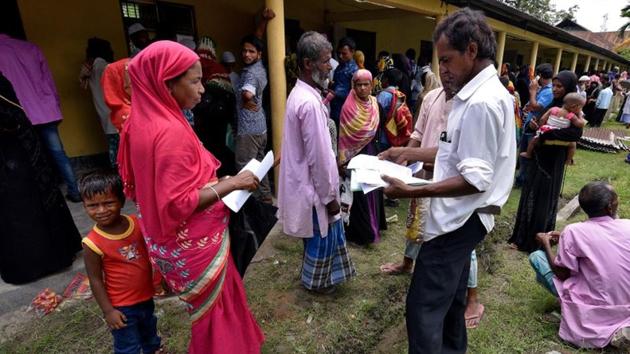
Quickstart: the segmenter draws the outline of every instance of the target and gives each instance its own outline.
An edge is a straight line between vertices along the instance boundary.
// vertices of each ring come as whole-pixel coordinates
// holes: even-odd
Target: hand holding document
[[[351,191],[361,191],[368,193],[376,189],[388,186],[388,183],[383,180],[380,176],[384,175],[398,179],[409,185],[413,185],[417,186],[432,183],[430,181],[414,177],[413,175],[422,169],[422,162],[415,163],[407,167],[385,160],[381,160],[376,156],[360,154],[351,159],[347,167],[351,172]]]
[[[248,170],[261,180],[268,172],[274,164],[274,156],[273,151],[269,151],[261,162],[253,159],[238,173]],[[252,193],[246,190],[235,190],[225,196],[222,200],[226,206],[235,212],[238,212],[245,203]]]

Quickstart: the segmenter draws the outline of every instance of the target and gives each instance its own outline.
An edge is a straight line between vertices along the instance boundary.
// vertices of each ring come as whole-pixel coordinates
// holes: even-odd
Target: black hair
[[[595,181],[587,184],[580,190],[578,198],[579,204],[580,206],[589,217],[595,217],[608,215],[606,208],[617,198],[617,194],[608,183],[600,181]]]
[[[114,54],[110,42],[106,40],[97,37],[93,37],[88,39],[86,51],[86,56],[89,58],[101,58],[109,63],[113,62]]]
[[[393,69],[388,69],[383,75],[383,80],[384,78],[387,82],[389,86],[399,86],[403,78],[403,73],[399,70],[395,68],[391,68]]]
[[[416,53],[415,49],[409,47],[405,53],[405,55],[411,60],[415,60],[416,54]]]
[[[123,184],[121,178],[115,171],[109,170],[97,170],[86,174],[81,177],[79,183],[79,191],[82,199],[92,198],[96,195],[112,192],[124,206],[125,201],[125,197],[123,189]]]
[[[499,79],[503,86],[507,88],[509,84],[510,79],[508,79],[510,78],[506,76],[503,76],[499,77]]]
[[[258,52],[262,52],[264,48],[264,44],[262,40],[254,35],[250,34],[243,37],[240,44],[242,46],[247,43],[253,45],[256,49]]]
[[[383,50],[378,53],[378,57],[379,59],[383,57],[387,57],[390,56],[390,52]]]
[[[477,59],[489,59],[494,60],[496,56],[496,41],[491,27],[487,24],[486,19],[482,12],[473,10],[467,7],[453,13],[442,20],[437,26],[433,35],[433,42],[437,43],[439,39],[443,36],[448,40],[450,46],[463,54],[470,43],[475,42],[478,48],[477,55]]]
[[[553,66],[549,63],[545,63],[538,65],[535,70],[536,74],[540,75],[542,79],[551,79],[553,76]]]
[[[406,56],[400,53],[396,53],[392,55],[392,58],[394,67],[404,73],[408,74],[411,70],[411,68],[409,60]]]
[[[346,46],[352,51],[354,51],[356,48],[356,42],[350,37],[345,37],[341,39],[340,40],[338,44],[337,49],[341,49],[345,46]]]

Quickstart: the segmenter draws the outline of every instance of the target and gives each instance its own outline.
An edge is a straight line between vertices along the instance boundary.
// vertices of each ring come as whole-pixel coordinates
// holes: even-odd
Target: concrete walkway
[[[16,310],[20,310],[29,305],[33,298],[43,289],[49,288],[60,294],[66,287],[77,272],[81,272],[85,273],[82,252],[79,252],[72,266],[64,271],[57,273],[27,284],[17,286],[5,283],[0,278],[0,328],[3,324],[2,317]],[[75,203],[67,202],[78,230],[82,236],[86,235],[95,223],[85,214],[82,203]],[[123,212],[128,214],[135,213],[135,206],[132,202],[127,202]]]

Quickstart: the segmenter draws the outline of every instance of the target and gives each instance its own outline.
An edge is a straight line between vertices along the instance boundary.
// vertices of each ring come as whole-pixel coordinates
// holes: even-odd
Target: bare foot
[[[478,327],[480,322],[483,317],[485,310],[485,306],[477,301],[468,303],[465,312],[465,320],[467,329],[473,329]]]
[[[526,152],[521,152],[519,155],[519,156],[524,158],[531,159],[531,155]]]
[[[407,267],[402,263],[398,264],[392,263],[387,263],[380,266],[380,272],[390,275],[412,274],[412,270],[411,267]]]

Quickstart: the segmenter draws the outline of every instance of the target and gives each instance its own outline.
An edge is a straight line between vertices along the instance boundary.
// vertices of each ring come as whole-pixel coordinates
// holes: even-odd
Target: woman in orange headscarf
[[[189,349],[190,353],[258,353],[264,339],[263,335],[248,307],[242,282],[230,255],[228,231],[229,211],[220,199],[235,189],[256,190],[259,182],[253,174],[245,172],[228,179],[218,180],[216,173],[220,163],[203,147],[181,111],[193,107],[200,101],[203,91],[201,67],[198,54],[171,40],[152,43],[129,62],[128,69],[133,88],[131,113],[122,130],[118,165],[124,182],[126,195],[137,202],[146,243],[152,263],[158,268],[168,284],[188,306],[192,321],[192,335]]]

